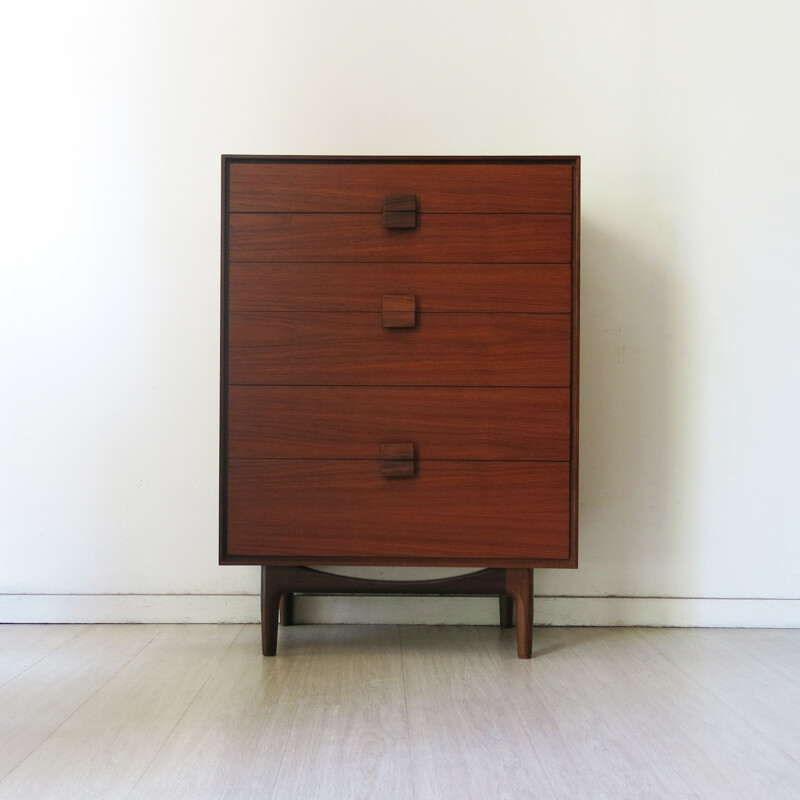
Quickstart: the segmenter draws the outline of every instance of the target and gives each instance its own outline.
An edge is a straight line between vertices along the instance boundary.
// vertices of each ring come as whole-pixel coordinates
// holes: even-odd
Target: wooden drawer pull
[[[413,477],[415,472],[415,448],[413,443],[382,443],[380,447],[381,461],[381,474],[386,478],[403,477]]]
[[[384,295],[382,308],[383,312],[383,327],[388,328],[413,328],[416,324],[416,300],[414,295]]]
[[[402,196],[385,196],[384,200],[383,215],[383,226],[390,229],[401,228],[412,228],[416,227],[416,220],[417,200],[416,195],[406,195]]]

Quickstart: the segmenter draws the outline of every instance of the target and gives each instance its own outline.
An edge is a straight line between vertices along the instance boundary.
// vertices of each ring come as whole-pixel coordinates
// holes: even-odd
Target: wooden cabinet
[[[417,591],[498,594],[503,624],[509,624],[509,597],[516,603],[519,655],[529,657],[533,567],[577,567],[577,444],[579,159],[571,157],[508,158],[304,158],[225,156],[223,160],[223,233],[220,562],[261,565],[264,654],[274,654],[280,598],[287,623],[295,591]],[[456,580],[401,584],[340,578],[306,568],[333,565],[473,566],[484,571]]]

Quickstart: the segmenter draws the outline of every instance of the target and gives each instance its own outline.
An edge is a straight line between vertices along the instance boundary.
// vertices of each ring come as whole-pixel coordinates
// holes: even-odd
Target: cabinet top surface
[[[380,156],[332,155],[328,156],[310,155],[259,155],[225,154],[221,156],[224,161],[263,162],[284,161],[302,163],[338,162],[345,163],[396,163],[400,162],[433,163],[489,163],[493,164],[514,163],[580,163],[580,155],[519,156],[404,156],[396,155]]]

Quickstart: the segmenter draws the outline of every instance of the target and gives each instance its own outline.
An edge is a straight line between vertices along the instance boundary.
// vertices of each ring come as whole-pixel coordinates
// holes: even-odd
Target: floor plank
[[[298,798],[313,798],[317,800],[340,800],[346,798],[385,800],[405,800],[415,795],[409,770],[409,746],[405,709],[390,705],[351,706],[347,705],[315,705],[301,704],[298,708],[279,775],[272,794],[273,800],[294,800]]]
[[[0,782],[0,796],[5,800],[96,798],[125,800],[148,764],[178,722],[213,667],[229,647],[238,629],[234,626],[166,626],[130,626],[151,634],[152,640],[85,702]]]
[[[155,798],[206,800],[242,800],[270,797],[285,752],[311,660],[317,632],[313,627],[293,627],[289,643],[281,637],[279,658],[263,658],[259,626],[247,625],[242,627],[234,642],[195,697],[180,721],[147,768],[130,796],[130,800],[151,800]]]
[[[41,637],[31,639],[31,648],[21,648],[21,662],[26,664],[33,658],[38,659],[0,688],[0,779],[5,778],[104,686],[157,635],[153,627],[100,625],[96,626],[76,626],[74,630],[63,630],[72,626],[39,626]],[[2,648],[5,653],[7,638],[20,642],[17,631],[7,637],[3,631]]]
[[[304,681],[296,714],[273,795],[273,800],[364,798],[379,800],[405,800],[414,794],[410,772],[408,727],[406,714],[399,632],[397,626],[317,626],[317,636],[311,664]]]
[[[87,625],[44,625],[22,624],[5,624],[0,626],[0,640],[2,644],[0,651],[0,687],[87,629]]]
[[[669,662],[650,642],[648,636],[635,629],[615,629],[606,635],[590,638],[572,650],[572,656],[580,660],[589,672],[589,686],[599,687],[616,708],[618,729],[639,734],[637,751],[647,753],[653,777],[660,777],[671,790],[676,773],[682,782],[674,787],[685,792],[685,786],[703,786],[702,797],[712,800],[752,800],[757,797],[796,799],[798,773],[792,761],[766,744],[758,734],[694,680]],[[634,773],[640,779],[647,774],[644,765]]]
[[[784,631],[779,635],[762,636],[760,631],[695,630],[661,630],[655,629],[645,635],[648,644],[656,648],[660,656],[693,681],[727,709],[727,713],[739,719],[739,724],[751,728],[777,752],[781,752],[800,764],[800,694],[797,690],[800,665],[800,631]]]
[[[484,644],[478,629],[469,627],[404,627],[402,631],[403,665],[407,698],[412,769],[417,797],[433,800],[496,798],[549,798],[564,797],[558,775],[554,782],[547,774],[537,753],[529,748],[518,708],[508,702],[502,687],[504,677]]]
[[[548,775],[561,777],[566,784],[560,791],[561,797],[601,800],[623,798],[695,798],[693,785],[664,759],[659,745],[642,737],[637,708],[608,691],[608,681],[617,681],[613,676],[598,673],[599,643],[608,640],[611,647],[629,647],[631,642],[638,643],[634,632],[624,629],[575,628],[571,629],[536,628],[534,638],[533,658],[528,666],[515,657],[513,632],[484,627],[482,634],[501,671],[506,704],[523,710],[522,719],[530,749],[538,754]]]
[[[301,625],[281,629],[278,657],[262,658],[257,625],[100,625],[96,626],[0,626],[0,651],[8,680],[0,688],[0,799],[5,800],[152,800],[334,800],[435,800],[501,798],[580,800],[794,800],[800,797],[800,688],[800,631],[558,628],[536,628],[532,661],[516,659],[515,632],[492,627]]]
[[[800,661],[800,628],[794,629],[723,629],[712,632],[740,653],[745,652],[752,658],[758,660],[763,666],[767,675],[781,674],[790,681],[796,680],[797,666]]]

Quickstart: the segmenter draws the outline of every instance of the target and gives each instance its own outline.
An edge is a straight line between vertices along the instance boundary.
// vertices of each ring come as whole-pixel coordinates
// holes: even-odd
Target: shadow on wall
[[[613,235],[584,215],[582,219],[580,467],[580,568],[576,570],[536,570],[536,596],[598,597],[619,596],[652,597],[681,595],[692,592],[691,550],[684,499],[692,488],[691,445],[687,406],[691,399],[691,302],[681,291],[675,269],[675,240],[664,232],[643,231],[639,242],[634,231],[624,239]],[[325,571],[379,579],[428,579],[466,573],[471,569],[405,568],[329,568]],[[600,619],[560,619],[561,624],[618,624],[624,621],[610,616],[618,612],[599,608]],[[681,624],[681,619],[664,619],[662,607],[657,624]],[[647,251],[650,242],[661,242],[660,250]]]
[[[691,302],[682,294],[675,268],[674,237],[643,232],[638,242],[635,229],[623,240],[584,217],[582,221],[580,463],[580,569],[575,573],[537,572],[537,594],[596,596],[670,596],[690,590],[691,544],[685,519],[684,493],[691,484],[691,441],[686,406],[691,394]],[[649,254],[647,243],[666,241],[669,245]],[[661,618],[659,624],[679,623]],[[614,618],[601,621],[614,625]]]

